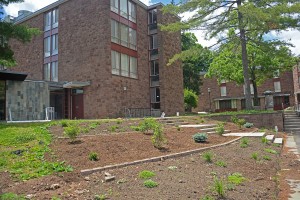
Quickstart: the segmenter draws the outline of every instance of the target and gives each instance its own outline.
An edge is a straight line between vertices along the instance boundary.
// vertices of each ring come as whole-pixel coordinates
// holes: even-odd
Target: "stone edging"
[[[125,162],[120,164],[112,165],[108,165],[103,167],[99,167],[95,168],[82,170],[80,171],[83,176],[85,176],[93,173],[100,172],[105,170],[109,170],[134,165],[150,162],[153,162],[162,161],[166,159],[181,157],[189,155],[203,151],[203,150],[212,149],[219,147],[228,145],[241,139],[243,137],[238,137],[238,138],[231,140],[231,141],[220,144],[215,145],[208,147],[199,148],[199,149],[190,150],[182,152],[155,157],[139,160],[131,162]]]

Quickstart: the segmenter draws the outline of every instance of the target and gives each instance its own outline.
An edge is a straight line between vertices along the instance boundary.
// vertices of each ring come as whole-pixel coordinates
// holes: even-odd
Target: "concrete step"
[[[179,127],[184,128],[205,128],[216,127],[216,124],[187,124],[185,125],[179,125]]]
[[[300,124],[287,124],[289,125],[284,125],[285,129],[290,128],[300,128]]]
[[[277,144],[283,144],[283,138],[275,138],[274,142],[272,143]]]
[[[284,118],[288,120],[291,119],[299,119],[300,117],[296,116],[284,116]]]
[[[210,131],[208,132],[206,133],[208,134],[216,134],[216,131]],[[232,132],[229,130],[224,130],[224,133],[222,134],[226,134]]]
[[[274,135],[267,135],[265,138],[269,141],[273,141],[274,137]]]
[[[300,132],[300,127],[298,128],[287,128],[283,129],[287,132],[289,131],[289,132],[293,131],[291,132]]]
[[[213,131],[217,128],[215,127],[211,127],[213,128],[201,128],[200,131]]]

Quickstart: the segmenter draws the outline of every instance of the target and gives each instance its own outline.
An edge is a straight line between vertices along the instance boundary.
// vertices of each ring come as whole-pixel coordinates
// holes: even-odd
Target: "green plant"
[[[184,89],[184,100],[185,110],[189,112],[191,112],[192,108],[196,108],[198,103],[198,97],[196,93],[191,90],[187,89]]]
[[[231,116],[231,121],[235,124],[237,124],[238,120],[237,116],[236,115],[232,115],[234,116]]]
[[[23,195],[19,195],[12,193],[2,193],[4,194],[0,194],[0,199],[3,200],[26,200],[26,199]]]
[[[217,161],[216,164],[217,166],[222,167],[227,167],[227,166],[226,162],[222,161]]]
[[[115,132],[118,128],[119,130],[119,127],[115,125],[114,125],[109,128],[111,132]]]
[[[66,127],[64,127],[64,134],[68,136],[71,140],[73,143],[79,134],[79,130],[78,125],[73,124],[75,125],[70,125]]]
[[[94,196],[94,200],[103,200],[107,199],[107,195],[105,194],[99,194],[101,195],[96,195]]]
[[[203,133],[197,133],[192,136],[195,142],[197,143],[206,142],[207,138],[208,138],[207,134]]]
[[[154,118],[145,118],[139,125],[139,130],[144,133],[148,133],[150,130],[154,130],[156,127],[160,125]]]
[[[252,123],[246,122],[243,126],[246,128],[250,128],[254,126],[254,124]]]
[[[158,183],[150,179],[145,181],[144,182],[144,186],[148,188],[153,188],[158,186]]]
[[[225,190],[226,190],[224,182],[216,177],[214,179],[214,191],[219,195],[217,196],[224,197],[225,195]]]
[[[263,137],[262,136],[261,141],[263,144],[267,144],[268,142],[267,138]]]
[[[239,185],[246,180],[245,176],[244,178],[242,174],[238,173],[234,173],[230,175],[227,177],[229,183],[236,184],[234,185]]]
[[[252,158],[257,161],[258,159],[259,154],[256,152],[255,152],[251,154],[251,158]]]
[[[55,196],[50,199],[52,200],[61,200],[61,199]]]
[[[153,144],[155,148],[161,149],[163,146],[167,141],[163,133],[163,130],[161,125],[159,124],[157,124],[154,129],[154,132],[152,137],[151,138],[152,144]]]
[[[143,170],[145,171],[141,171],[139,174],[139,178],[143,179],[147,179],[151,178],[155,176],[155,173],[151,171],[147,170]]]
[[[240,130],[241,128],[246,122],[246,120],[244,119],[238,119],[237,121],[237,125],[239,126]]]
[[[220,135],[224,134],[225,130],[224,128],[224,124],[222,123],[218,123],[217,127],[215,129],[216,133]]]
[[[89,155],[89,160],[94,161],[95,161],[99,160],[98,155],[96,152],[91,152]]]
[[[206,162],[211,163],[212,162],[213,154],[210,152],[205,152],[205,154],[204,152],[202,156],[203,158]]]
[[[89,129],[96,129],[97,127],[97,125],[98,127],[100,123],[98,122],[94,122],[89,125]]]
[[[130,129],[134,131],[140,131],[140,127],[138,126],[130,126]]]
[[[229,191],[233,191],[235,188],[235,184],[231,183],[227,183],[229,184],[226,184],[226,189]]]
[[[180,131],[181,129],[178,125],[177,127],[177,131]]]
[[[263,150],[265,151],[272,154],[278,154],[278,152],[272,149],[267,149],[269,148]]]
[[[60,122],[62,127],[67,127],[68,125],[68,121],[66,120],[61,120],[61,122]]]
[[[242,138],[240,143],[240,147],[244,148],[248,147],[249,143],[249,140],[246,138]]]
[[[200,199],[202,200],[215,200],[215,198],[209,195],[205,195],[205,196]]]
[[[265,160],[271,160],[270,156],[264,155],[263,158]]]

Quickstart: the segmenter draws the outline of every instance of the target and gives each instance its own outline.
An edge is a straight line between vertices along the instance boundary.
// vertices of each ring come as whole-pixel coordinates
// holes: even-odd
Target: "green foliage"
[[[237,124],[241,130],[241,128],[245,123],[246,125],[246,120],[244,119],[238,119],[237,122]]]
[[[223,161],[217,161],[216,164],[217,166],[222,167],[227,167],[227,163]]]
[[[89,129],[96,129],[100,124],[100,122],[93,122],[89,125]]]
[[[259,114],[272,113],[276,113],[276,111],[272,110],[241,110],[239,111],[231,111],[216,113],[205,114],[202,116],[220,116],[227,115],[232,116],[231,119],[232,121],[235,118],[239,119],[237,117],[237,115],[244,115]],[[238,123],[233,122],[236,124]]]
[[[215,200],[215,198],[209,195],[206,195],[199,200]]]
[[[246,122],[243,126],[246,128],[250,128],[254,126],[253,123]]]
[[[263,144],[267,144],[268,142],[267,138],[263,137],[262,136],[261,141]]]
[[[265,160],[271,160],[270,156],[264,155],[263,158]]]
[[[214,190],[218,195],[220,197],[225,197],[225,193],[226,187],[224,183],[220,178],[219,180],[216,176],[214,179]]]
[[[79,134],[79,128],[77,124],[70,125],[70,124],[66,127],[64,127],[64,134],[68,136],[71,140],[73,143]]]
[[[248,147],[249,143],[249,140],[246,138],[242,138],[240,143],[240,147],[244,148]]]
[[[196,143],[206,142],[207,138],[208,138],[207,134],[203,133],[197,133],[193,135],[193,138]]]
[[[116,122],[117,124],[121,124],[123,121],[120,119],[119,118]]]
[[[268,149],[264,149],[264,151],[272,154],[277,154],[279,153],[275,150],[271,149],[266,148]]]
[[[210,152],[205,152],[205,154],[204,152],[202,156],[205,161],[209,163],[212,163],[213,154]]]
[[[55,196],[50,199],[52,200],[61,200],[61,199]]]
[[[159,127],[159,123],[155,120],[157,119],[151,118],[145,118],[139,125],[139,130],[144,133],[148,133],[150,130],[154,130],[158,125]]]
[[[216,128],[215,129],[216,133],[219,135],[220,135],[224,134],[225,130],[224,128],[224,124],[221,122],[222,123],[218,123]]]
[[[91,152],[89,155],[89,160],[94,161],[100,160],[99,159],[98,154],[95,152]]]
[[[259,154],[256,152],[255,152],[251,154],[251,158],[257,161],[259,158]]]
[[[155,173],[151,171],[147,170],[143,170],[145,171],[141,171],[139,174],[139,178],[143,179],[147,179],[151,178],[155,176]]]
[[[112,126],[108,129],[112,132],[116,132],[117,129],[119,129],[119,127],[115,125]]]
[[[158,186],[158,183],[150,179],[145,181],[144,182],[144,186],[148,188],[153,188]]]
[[[228,182],[236,185],[239,185],[246,180],[245,176],[244,178],[242,174],[238,173],[234,173],[230,175],[229,175],[227,179],[228,179]]]
[[[231,116],[231,121],[235,124],[237,124],[238,120],[238,117],[236,115],[232,115],[234,116]]]
[[[134,131],[140,131],[140,127],[138,126],[130,126],[130,129]]]
[[[94,200],[104,200],[108,199],[107,195],[105,194],[99,194],[101,195],[96,195],[94,196]]]
[[[155,148],[161,149],[163,146],[167,141],[164,135],[162,127],[160,124],[157,124],[154,128],[154,132],[151,138],[152,144],[153,144]]]
[[[68,125],[68,121],[66,120],[61,120],[60,122],[62,127],[67,127]]]
[[[196,108],[198,103],[198,97],[196,93],[191,90],[185,89],[184,90],[184,97],[185,109],[190,112],[192,108]]]
[[[23,195],[19,195],[12,193],[2,193],[4,194],[0,194],[0,199],[3,200],[26,200],[26,199]]]

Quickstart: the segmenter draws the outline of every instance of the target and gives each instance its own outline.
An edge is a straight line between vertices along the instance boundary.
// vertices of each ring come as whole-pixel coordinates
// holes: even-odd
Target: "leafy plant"
[[[238,120],[237,116],[235,115],[234,115],[231,117],[231,121],[235,124],[237,124]]]
[[[265,151],[272,154],[277,154],[279,153],[275,150],[271,149],[266,148],[268,149],[264,149],[264,151]]]
[[[226,190],[224,182],[216,177],[214,179],[214,191],[219,195],[217,196],[224,197],[225,197],[225,190]]]
[[[268,142],[267,138],[263,137],[262,136],[261,141],[263,144],[267,144]]]
[[[229,175],[227,179],[228,179],[228,182],[236,185],[239,185],[247,179],[241,175],[243,174],[238,173],[234,173],[230,175]]]
[[[205,161],[209,163],[213,162],[212,161],[213,155],[211,152],[205,152],[202,156]]]
[[[192,108],[196,108],[198,103],[198,97],[196,93],[191,90],[187,89],[184,89],[184,100],[185,110],[189,112],[191,112]]]
[[[68,136],[71,140],[73,143],[79,134],[79,130],[78,125],[73,124],[75,125],[70,125],[66,127],[64,127],[64,134]]]
[[[246,123],[246,120],[244,119],[238,119],[237,122],[237,124],[241,130],[242,126]]]
[[[151,130],[154,130],[158,125],[159,127],[159,123],[153,118],[145,118],[139,125],[140,132],[141,130],[143,133],[147,133]]]
[[[215,198],[209,195],[205,195],[205,196],[200,199],[202,200],[215,200]]]
[[[159,124],[157,124],[154,129],[154,132],[152,137],[151,138],[152,144],[153,144],[155,148],[161,149],[163,146],[167,141],[163,133],[163,130],[161,125]]]
[[[61,120],[61,122],[60,122],[62,127],[67,127],[68,125],[68,121],[66,120]]]
[[[26,199],[23,195],[19,195],[12,193],[2,193],[4,194],[0,194],[0,199],[3,200],[26,200]]]
[[[241,140],[240,147],[244,148],[248,147],[249,141],[247,138],[242,138]]]
[[[215,129],[216,133],[220,135],[224,134],[225,130],[224,128],[224,124],[222,123],[218,123],[217,127]]]
[[[94,200],[103,200],[107,199],[107,195],[105,194],[99,194],[101,195],[96,195],[94,196]]]
[[[101,124],[98,122],[94,122],[89,125],[89,129],[95,129]]]
[[[147,179],[151,178],[155,176],[155,173],[151,171],[145,170],[143,172],[142,170],[139,174],[139,178],[146,179]]]
[[[130,126],[130,129],[134,131],[140,131],[140,127],[138,126]]]
[[[197,133],[192,136],[195,142],[197,143],[206,142],[207,138],[208,138],[207,134],[203,133]]]
[[[265,160],[271,160],[270,156],[264,155],[263,158]]]
[[[123,121],[120,119],[119,118],[116,122],[117,124],[121,124]]]
[[[227,166],[226,162],[222,161],[217,161],[216,164],[217,166],[222,167],[227,167]]]
[[[89,160],[94,161],[95,161],[99,160],[98,155],[96,152],[91,152],[89,155]]]
[[[61,200],[61,199],[55,196],[50,199],[52,200]]]
[[[250,128],[254,126],[253,123],[246,122],[243,126],[246,128]]]
[[[144,182],[144,186],[148,188],[153,188],[158,186],[158,183],[150,179],[145,181]]]
[[[257,161],[258,159],[259,154],[256,152],[255,152],[251,154],[251,158],[252,158]]]

